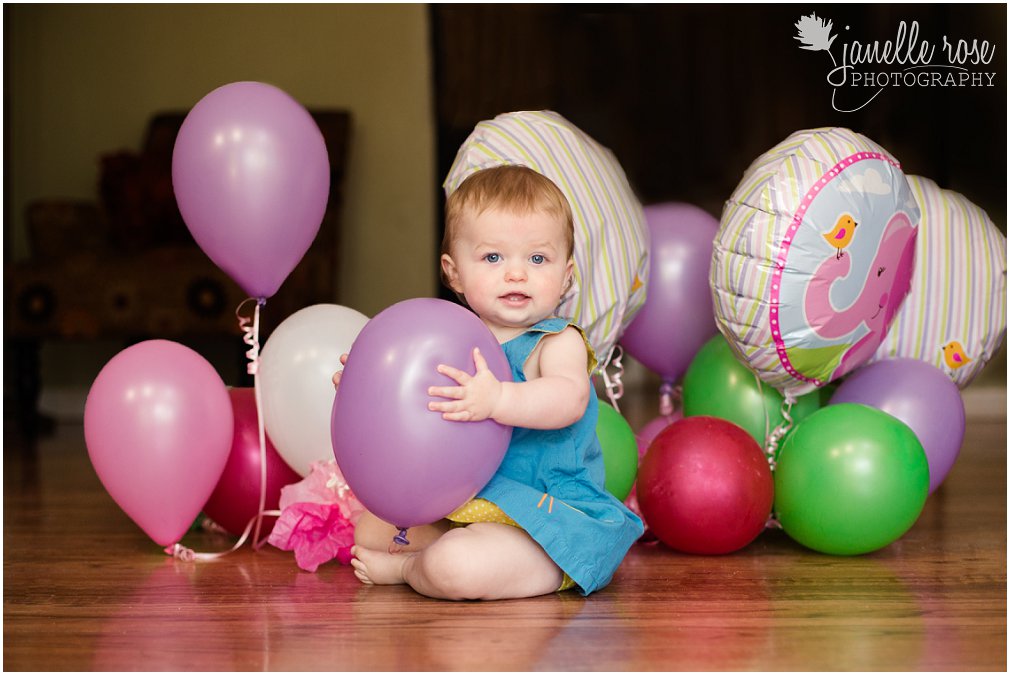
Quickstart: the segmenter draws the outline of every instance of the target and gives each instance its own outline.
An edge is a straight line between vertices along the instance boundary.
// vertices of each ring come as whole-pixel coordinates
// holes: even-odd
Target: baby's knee
[[[441,537],[436,545],[427,549],[418,561],[427,580],[438,589],[438,594],[444,598],[458,600],[469,600],[482,599],[490,593],[489,585],[494,581],[475,559],[474,551],[470,545],[472,537],[463,528],[450,531]]]

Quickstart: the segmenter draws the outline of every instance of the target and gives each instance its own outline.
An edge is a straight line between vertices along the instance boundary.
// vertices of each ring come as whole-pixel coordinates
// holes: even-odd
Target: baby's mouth
[[[529,296],[525,294],[521,293],[508,293],[499,297],[505,302],[511,304],[520,304],[525,302],[529,300]]]

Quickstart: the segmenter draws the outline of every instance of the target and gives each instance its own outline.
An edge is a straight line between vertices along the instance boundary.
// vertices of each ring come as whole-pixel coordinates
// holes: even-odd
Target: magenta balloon
[[[259,512],[262,474],[262,466],[255,392],[254,388],[234,388],[228,390],[234,414],[234,434],[228,458],[217,484],[203,509],[207,516],[232,534],[240,537],[250,521]],[[265,437],[266,491],[265,510],[278,510],[281,488],[301,480],[301,476],[288,466],[278,453],[270,439]],[[275,524],[276,517],[264,517],[260,532],[269,533]]]
[[[214,368],[196,352],[180,344],[165,340],[154,340],[137,343],[114,356],[97,375],[85,404],[84,433],[90,459],[101,481],[116,503],[158,544],[166,547],[179,541],[204,506],[224,469],[233,435],[233,412],[227,389]]]
[[[720,221],[700,208],[684,203],[667,203],[645,207],[644,211],[650,235],[650,269],[645,303],[619,341],[634,358],[666,380],[673,381],[681,376],[700,347],[717,332],[709,278],[714,238]]]
[[[174,147],[172,173],[173,185],[180,211],[191,233],[204,252],[252,297],[271,297],[302,258],[318,232],[328,200],[330,169],[324,138],[310,115],[300,104],[280,89],[259,82],[237,82],[217,88],[198,102],[188,114],[180,130]]]
[[[451,422],[427,407],[432,398],[427,392],[429,386],[455,383],[435,370],[444,363],[474,374],[472,349],[478,347],[498,380],[511,381],[511,371],[503,351],[488,328],[471,311],[447,301],[435,299],[413,299],[394,304],[369,321],[354,340],[334,403],[331,430],[335,458],[350,488],[367,509],[381,519],[403,528],[436,522],[470,499],[486,484],[501,463],[513,430],[491,420],[476,422]]]
[[[965,429],[965,410],[959,389],[949,376],[928,363],[914,359],[900,358],[876,362],[862,367],[846,378],[831,397],[829,404],[844,403],[860,403],[880,410],[900,420],[913,430],[924,450],[928,461],[931,494],[943,482],[959,455]]]
[[[655,438],[640,467],[637,494],[640,506],[654,534],[668,546],[676,550],[694,554],[715,555],[733,552],[751,543],[762,532],[772,508],[774,493],[773,477],[764,453],[747,431],[729,421],[707,416],[686,417],[669,426]]]

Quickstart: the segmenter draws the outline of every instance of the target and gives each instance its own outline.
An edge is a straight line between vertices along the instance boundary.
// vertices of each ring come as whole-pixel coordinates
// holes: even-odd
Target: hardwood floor
[[[571,592],[527,600],[486,603],[452,603],[425,599],[402,587],[364,587],[347,568],[333,562],[313,574],[298,571],[291,554],[267,547],[257,553],[247,547],[216,562],[188,563],[168,559],[112,502],[90,467],[80,426],[63,426],[31,448],[4,430],[4,670],[633,670],[1006,670],[1006,421],[970,420],[962,454],[946,483],[931,497],[916,526],[899,541],[878,552],[860,557],[831,557],[806,550],[778,531],[767,531],[745,550],[719,558],[678,554],[660,545],[635,545],[610,586],[586,599]],[[222,550],[231,543],[210,534],[194,534],[184,542],[200,551]],[[625,413],[635,426],[647,418],[650,408],[643,403]]]

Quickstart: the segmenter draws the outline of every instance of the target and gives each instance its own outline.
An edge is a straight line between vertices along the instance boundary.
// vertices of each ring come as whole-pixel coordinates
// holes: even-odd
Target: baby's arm
[[[478,421],[490,418],[502,424],[537,429],[557,429],[570,425],[582,417],[588,401],[590,384],[586,371],[586,346],[578,331],[570,327],[560,333],[543,337],[536,364],[528,364],[528,372],[540,374],[525,382],[500,382],[490,371],[479,350],[474,350],[475,376],[446,365],[439,366],[438,371],[454,379],[459,386],[429,387],[429,394],[451,400],[430,402],[429,409],[442,412],[445,419],[456,421]]]

